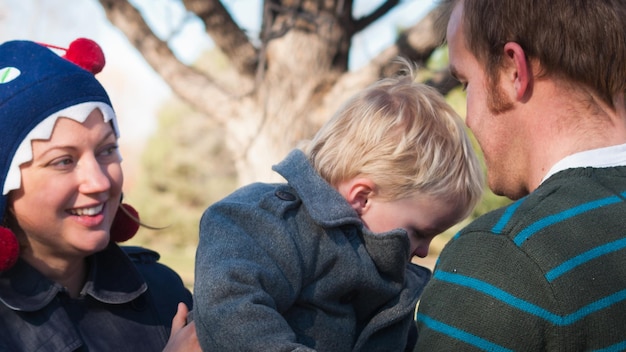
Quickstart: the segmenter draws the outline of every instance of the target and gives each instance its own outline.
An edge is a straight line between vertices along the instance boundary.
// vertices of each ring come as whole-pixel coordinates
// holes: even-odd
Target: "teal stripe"
[[[503,229],[509,221],[517,209],[521,204],[525,198],[522,198],[507,207],[503,215],[499,220],[497,224],[492,228],[492,232],[496,234],[501,234],[501,233]]]
[[[469,288],[494,298],[519,310],[539,317],[555,325],[562,326],[570,325],[589,315],[623,301],[626,300],[626,290],[622,290],[604,298],[598,300],[586,306],[571,314],[564,316],[558,315],[536,305],[521,299],[493,285],[477,279],[457,274],[441,271],[437,271],[433,278],[453,284]]]
[[[572,270],[577,267],[601,256],[618,251],[622,249],[626,248],[626,238],[624,238],[592,249],[574,257],[566,261],[549,271],[546,275],[546,279],[551,282],[567,272]]]
[[[542,219],[532,224],[519,233],[514,239],[515,244],[519,246],[530,237],[537,232],[544,228],[573,217],[592,210],[605,206],[617,203],[621,201],[621,198],[614,196],[609,197],[580,205]]]
[[[449,336],[453,338],[482,349],[484,350],[497,352],[501,351],[504,352],[513,351],[469,333],[431,318],[422,314],[418,314],[418,321],[423,323],[429,328],[438,332]]]
[[[595,352],[613,352],[622,351],[626,350],[626,341],[621,341],[623,342],[618,343],[602,349],[592,351]]]
[[[552,313],[538,306],[518,298],[507,292],[495,286],[480,280],[473,278],[457,274],[441,271],[437,271],[434,276],[435,279],[458,285],[472,289],[497,299],[520,310],[549,321],[555,324],[561,325],[562,317]]]
[[[496,344],[457,328],[436,320],[421,313],[417,315],[417,321],[422,323],[431,329],[440,333],[474,346],[481,349],[489,351],[513,351],[502,346]],[[595,352],[617,352],[626,350],[626,340],[607,347],[592,351]]]
[[[574,323],[583,318],[596,312],[609,307],[615,304],[622,302],[626,299],[626,290],[621,290],[611,295],[596,301],[567,316],[565,316],[562,325],[569,325]]]

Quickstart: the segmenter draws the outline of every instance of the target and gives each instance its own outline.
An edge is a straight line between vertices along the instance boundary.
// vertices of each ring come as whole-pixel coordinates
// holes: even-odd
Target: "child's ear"
[[[368,199],[373,193],[375,185],[369,178],[355,178],[341,183],[337,188],[339,192],[359,215],[363,214],[368,208]]]

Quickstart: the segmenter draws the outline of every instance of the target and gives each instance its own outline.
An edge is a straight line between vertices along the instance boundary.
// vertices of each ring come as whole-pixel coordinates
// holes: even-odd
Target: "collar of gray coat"
[[[272,168],[286,179],[288,183],[297,193],[307,207],[307,211],[313,220],[321,226],[328,228],[349,225],[360,227],[365,247],[380,272],[390,276],[394,280],[402,282],[404,277],[404,268],[409,261],[410,243],[405,230],[398,229],[383,233],[374,234],[364,227],[357,213],[339,193],[327,182],[317,172],[312,166],[304,153],[297,149],[290,152],[282,162]]]
[[[312,166],[303,152],[297,149],[290,152],[284,160],[271,168],[285,178],[290,186],[294,189],[307,207],[307,211],[314,221],[324,227],[335,227],[345,225],[360,225],[361,223],[357,213],[339,193],[327,182],[322,178]]]

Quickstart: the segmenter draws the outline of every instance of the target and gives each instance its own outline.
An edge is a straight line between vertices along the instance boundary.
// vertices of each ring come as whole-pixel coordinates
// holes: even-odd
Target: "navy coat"
[[[172,319],[176,312],[178,302],[184,302],[192,309],[191,294],[184,286],[179,276],[167,267],[157,262],[159,255],[155,252],[139,247],[124,247],[124,252],[115,244],[111,243],[107,249],[88,257],[90,268],[87,281],[79,298],[71,298],[59,284],[49,280],[20,258],[14,267],[0,275],[0,351],[36,351],[40,352],[85,351],[162,351],[169,337]]]

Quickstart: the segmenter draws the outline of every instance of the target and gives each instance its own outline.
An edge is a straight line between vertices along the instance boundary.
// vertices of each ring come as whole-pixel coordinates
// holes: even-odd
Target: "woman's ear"
[[[373,193],[375,185],[369,178],[362,177],[356,178],[340,183],[337,189],[338,191],[358,214],[361,215],[369,209],[368,199]]]

